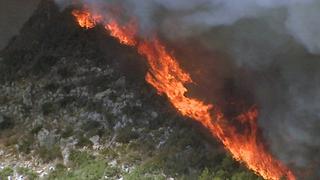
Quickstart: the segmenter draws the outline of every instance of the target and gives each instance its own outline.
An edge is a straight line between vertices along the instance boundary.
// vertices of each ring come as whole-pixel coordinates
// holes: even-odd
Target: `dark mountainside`
[[[7,45],[8,41],[12,36],[17,35],[18,32],[22,26],[28,19],[31,15],[37,6],[40,1],[41,0],[27,0],[29,1],[13,0],[8,1],[6,0],[0,0],[0,49],[2,49]]]
[[[20,176],[30,179],[150,179],[228,179],[237,180],[260,179],[232,159],[214,139],[208,135],[197,125],[178,115],[164,97],[159,96],[144,80],[146,69],[143,58],[138,56],[134,49],[121,45],[114,39],[106,35],[102,27],[98,27],[91,30],[85,30],[78,27],[70,13],[71,9],[67,9],[62,12],[49,0],[43,0],[34,14],[21,30],[20,35],[13,38],[0,55],[0,179],[12,178],[17,180]]]

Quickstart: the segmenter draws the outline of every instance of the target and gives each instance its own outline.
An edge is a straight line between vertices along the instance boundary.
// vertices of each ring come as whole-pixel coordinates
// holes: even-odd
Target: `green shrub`
[[[60,147],[57,145],[55,146],[51,147],[53,148],[40,147],[38,150],[39,155],[41,159],[45,162],[49,162],[56,159],[62,159],[62,155]]]
[[[11,135],[13,136],[8,135],[7,137],[9,138],[5,139],[5,146],[7,147],[11,146],[19,144],[18,143],[19,137],[16,135]]]
[[[41,108],[42,110],[43,115],[48,115],[56,111],[57,109],[56,105],[55,105],[52,103],[46,102],[48,103],[44,103]]]
[[[38,178],[38,176],[33,170],[26,168],[22,167],[18,167],[20,168],[17,168],[17,172],[21,175],[25,175],[23,176],[27,177],[28,180],[34,180]]]
[[[88,164],[87,163],[92,161],[94,160],[94,156],[91,155],[86,152],[82,152],[73,150],[72,152],[71,150],[70,156],[70,158],[69,156],[71,162],[72,162],[73,167],[79,167],[84,164]]]
[[[110,148],[104,148],[106,149],[102,149],[100,152],[101,155],[110,160],[114,159],[118,157],[119,157],[118,153],[114,150]]]
[[[8,177],[13,175],[13,171],[14,172],[12,168],[8,167],[5,168],[0,171],[0,179],[4,179],[2,180],[8,179]]]
[[[102,161],[89,161],[85,163],[84,163],[73,171],[72,171],[67,174],[67,178],[64,179],[77,180],[96,180],[101,179],[103,178],[106,167],[106,163]]]
[[[198,180],[212,180],[213,179],[213,175],[206,167],[202,172],[200,176],[199,175]]]
[[[81,135],[78,136],[78,141],[76,145],[79,147],[85,147],[83,146],[91,147],[93,144],[89,139],[81,134]]]
[[[5,116],[4,116],[0,114],[0,119],[1,117],[0,124],[0,131],[3,130],[7,129],[11,129],[14,128],[15,124],[15,123],[12,118]]]
[[[71,170],[68,171],[63,165],[57,165],[55,171],[49,174],[48,179],[63,180],[67,179],[70,180],[94,180],[103,179],[104,176],[112,177],[118,175],[120,171],[119,169],[107,166],[107,163],[103,160],[96,159],[95,157],[91,155],[86,152],[74,151],[70,152]]]
[[[38,134],[43,127],[42,125],[37,125],[31,129],[30,134],[34,135]]]
[[[74,132],[72,127],[71,126],[67,126],[62,132],[61,137],[63,138],[67,138],[73,135]]]
[[[54,171],[51,172],[48,176],[48,180],[62,179],[62,177],[66,176],[66,175],[68,172],[66,167],[62,164],[57,164]]]
[[[30,135],[28,135],[21,139],[22,140],[18,142],[18,148],[19,152],[25,153],[28,154],[30,153],[33,142],[34,141],[34,137]]]
[[[137,132],[132,131],[132,128],[128,127],[124,127],[126,128],[119,129],[117,133],[116,140],[117,142],[124,143],[129,143],[131,140],[136,139],[140,136],[139,135]]]
[[[151,173],[145,173],[143,169],[138,168],[136,169],[130,173],[124,176],[124,180],[165,180],[166,178],[162,175],[160,175],[156,173],[155,174]]]
[[[104,175],[108,177],[115,177],[121,174],[121,170],[120,169],[116,167],[112,167],[108,166],[107,168],[106,166],[105,173]]]

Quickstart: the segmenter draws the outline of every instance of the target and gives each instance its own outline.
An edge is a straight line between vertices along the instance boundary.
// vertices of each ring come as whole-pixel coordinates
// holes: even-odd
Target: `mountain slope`
[[[30,179],[39,177],[47,179],[155,179],[240,179],[257,179],[257,177],[233,160],[202,128],[177,114],[164,97],[158,96],[150,86],[144,82],[146,67],[142,58],[138,56],[134,49],[121,45],[114,39],[105,35],[103,28],[97,27],[91,30],[84,30],[78,27],[70,13],[71,8],[61,12],[50,0],[43,0],[33,15],[21,30],[20,35],[12,39],[8,45],[0,54],[0,121],[1,125],[0,136],[0,150],[2,155],[0,159],[0,167],[4,168],[0,173],[0,177],[17,176],[22,175]]]

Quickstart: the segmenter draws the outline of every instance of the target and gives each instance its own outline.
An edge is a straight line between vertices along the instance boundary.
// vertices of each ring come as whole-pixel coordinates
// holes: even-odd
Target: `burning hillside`
[[[130,46],[135,46],[138,52],[147,59],[149,66],[149,71],[146,77],[146,81],[156,88],[159,94],[165,94],[177,110],[183,115],[191,118],[199,122],[205,127],[209,129],[213,136],[215,136],[224,144],[226,149],[231,152],[235,159],[245,163],[251,169],[266,179],[279,179],[283,177],[290,179],[295,179],[292,172],[280,162],[272,157],[268,152],[263,144],[262,139],[259,139],[258,134],[257,120],[258,116],[258,111],[255,106],[249,111],[239,115],[238,119],[243,126],[244,131],[240,133],[235,126],[226,119],[220,109],[214,105],[206,104],[198,99],[186,97],[188,89],[184,86],[188,83],[194,83],[188,73],[183,71],[174,57],[166,51],[166,49],[156,37],[146,40],[139,38],[135,32],[137,27],[128,25],[120,25],[115,20],[103,19],[102,14],[94,15],[87,10],[80,11],[76,10],[72,13],[77,19],[80,26],[84,28],[93,28],[96,24],[105,22],[104,27],[109,31],[112,36],[118,39],[120,43]]]
[[[14,39],[2,53],[0,61],[0,69],[6,72],[0,79],[5,85],[0,91],[4,93],[4,103],[11,102],[10,97],[20,98],[7,91],[32,79],[40,84],[30,86],[30,96],[23,95],[22,116],[35,117],[37,112],[42,111],[42,118],[53,119],[54,123],[32,123],[32,131],[39,140],[46,139],[63,142],[58,148],[35,141],[31,147],[44,148],[50,155],[52,149],[61,148],[64,166],[69,167],[64,153],[69,153],[71,145],[65,145],[64,135],[59,137],[60,130],[46,130],[52,128],[61,129],[64,134],[68,128],[60,124],[60,120],[72,124],[86,117],[99,124],[81,125],[66,136],[78,139],[74,144],[93,142],[92,147],[95,151],[107,147],[107,157],[125,167],[117,173],[109,174],[105,162],[99,176],[106,174],[107,179],[132,178],[136,171],[147,176],[150,172],[166,178],[170,175],[177,179],[181,175],[170,170],[158,169],[165,166],[169,169],[174,166],[171,161],[184,163],[183,174],[195,179],[217,177],[221,178],[252,179],[257,178],[246,174],[226,175],[225,171],[234,172],[224,163],[221,171],[214,162],[220,157],[200,144],[195,145],[192,140],[176,150],[167,150],[168,135],[174,131],[164,131],[152,122],[173,123],[191,124],[195,127],[201,126],[193,133],[203,141],[209,142],[217,140],[224,151],[240,164],[232,167],[245,167],[261,178],[273,180],[317,179],[320,175],[317,171],[320,144],[317,138],[318,104],[319,65],[318,56],[319,44],[310,38],[317,39],[316,27],[299,14],[308,12],[312,18],[317,16],[314,6],[319,4],[314,0],[303,2],[279,2],[271,0],[257,1],[244,1],[240,4],[228,1],[211,0],[183,2],[150,0],[126,0],[122,2],[95,0],[54,0],[59,6],[59,11],[53,6],[51,1],[44,1],[41,6],[47,6],[45,10],[41,9],[31,18],[22,31],[27,34]],[[135,145],[140,143],[158,149],[127,161],[122,158],[140,150]],[[191,153],[196,145],[200,153],[185,161],[174,160],[178,155],[165,155],[161,153]],[[77,166],[73,154],[71,176],[77,177],[77,169],[85,166]],[[155,112],[149,112],[150,107],[164,107],[164,117]],[[9,106],[0,110],[8,120],[12,115]],[[143,77],[157,95],[152,95],[141,80]],[[106,157],[101,156],[87,161],[89,165],[97,163]],[[152,130],[151,140],[147,136],[151,129],[157,129],[157,134],[162,134],[159,140]],[[297,24],[297,17],[301,25],[311,27],[303,31]],[[18,59],[23,59],[27,62],[25,67],[17,63]],[[113,67],[116,72],[125,75],[120,78],[112,72]],[[146,99],[143,103],[136,101],[136,96]],[[149,120],[138,120],[148,117],[144,111],[153,117]],[[117,147],[126,144],[125,153]],[[185,142],[181,136],[174,143]],[[65,120],[69,110],[73,117]],[[131,85],[127,85],[125,77],[129,77]],[[68,177],[62,168],[61,177]],[[44,97],[51,96],[50,100],[43,100],[41,93]],[[178,118],[171,118],[171,114],[179,114]],[[23,45],[33,39],[32,45]],[[200,174],[193,166],[204,171]],[[141,164],[138,169],[134,167],[137,162]],[[100,145],[103,138],[107,145]],[[208,172],[207,163],[213,169]],[[301,125],[301,118],[307,123]],[[65,100],[67,96],[72,100]]]

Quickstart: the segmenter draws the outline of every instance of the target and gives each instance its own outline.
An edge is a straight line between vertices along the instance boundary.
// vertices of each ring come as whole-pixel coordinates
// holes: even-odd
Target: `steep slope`
[[[0,150],[2,155],[0,159],[0,167],[6,168],[0,172],[0,177],[24,175],[30,177],[38,176],[51,179],[81,178],[90,179],[119,179],[123,177],[127,179],[165,179],[169,178],[180,179],[210,179],[214,177],[220,179],[257,179],[257,177],[235,162],[227,155],[217,142],[212,139],[197,125],[178,115],[167,101],[163,98],[158,96],[151,87],[144,82],[144,76],[146,69],[144,62],[133,49],[121,45],[114,39],[105,35],[103,28],[99,27],[89,30],[84,30],[77,26],[70,13],[71,9],[60,11],[50,0],[43,0],[34,14],[21,30],[20,35],[12,39],[8,45],[0,54],[0,121],[1,125],[0,136]]]

